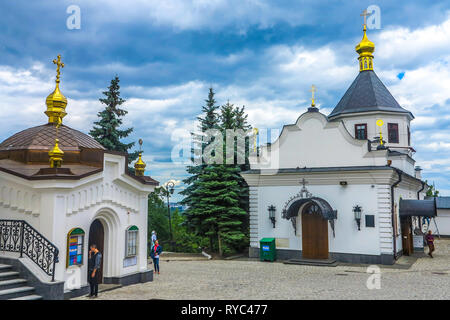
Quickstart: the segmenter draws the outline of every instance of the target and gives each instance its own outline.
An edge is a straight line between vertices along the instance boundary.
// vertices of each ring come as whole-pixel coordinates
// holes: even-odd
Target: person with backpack
[[[150,255],[153,261],[154,267],[154,273],[156,273],[160,274],[159,261],[159,255],[160,255],[162,251],[162,247],[159,244],[158,240],[155,240],[154,246],[153,246],[151,250]]]

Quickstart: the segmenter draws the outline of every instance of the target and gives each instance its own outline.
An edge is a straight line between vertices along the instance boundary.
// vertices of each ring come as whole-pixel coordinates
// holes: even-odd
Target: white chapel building
[[[90,136],[62,124],[62,119],[66,114],[67,99],[61,93],[59,87],[59,69],[63,66],[58,55],[56,89],[46,98],[48,123],[30,128],[17,133],[0,143],[0,299],[62,299],[88,293],[87,268],[89,244],[95,243],[103,256],[100,274],[103,283],[128,284],[151,281],[154,277],[147,263],[147,219],[148,195],[159,183],[144,174],[145,165],[140,156],[135,165],[136,175],[129,174],[126,154],[108,151]]]
[[[355,263],[392,264],[401,254],[410,254],[424,245],[414,238],[420,228],[420,216],[436,216],[436,206],[434,200],[424,200],[426,184],[421,179],[419,168],[415,168],[414,150],[411,145],[410,128],[414,115],[400,106],[373,70],[373,54],[375,46],[367,37],[364,25],[364,37],[356,47],[360,72],[331,113],[327,116],[321,113],[314,102],[307,112],[301,114],[294,124],[285,125],[279,137],[272,143],[261,147],[259,154],[252,159],[251,169],[242,173],[250,188],[250,257],[260,257],[260,239],[265,238],[275,238],[277,258],[301,263],[310,260],[338,261]]]

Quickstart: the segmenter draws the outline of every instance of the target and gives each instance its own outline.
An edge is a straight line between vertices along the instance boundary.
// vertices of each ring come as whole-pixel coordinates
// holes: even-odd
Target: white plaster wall
[[[41,192],[38,191],[21,183],[21,179],[14,177],[7,177],[11,175],[2,172],[0,175],[0,219],[26,220],[31,225],[36,228],[40,228],[41,197]]]
[[[440,235],[443,235],[450,236],[450,209],[438,209],[437,213],[437,217],[435,219],[437,226]],[[431,229],[434,234],[438,234],[437,233],[436,227],[433,221],[431,221],[430,229]]]
[[[379,234],[379,226],[377,200],[377,189],[371,185],[349,185],[345,187],[338,185],[313,185],[306,188],[315,196],[322,198],[328,202],[332,207],[338,211],[338,217],[335,223],[335,239],[333,237],[331,228],[328,223],[329,252],[364,254],[380,255]],[[258,234],[259,238],[267,237],[282,238],[289,238],[289,247],[284,249],[294,249],[301,250],[302,244],[301,215],[297,220],[297,236],[294,235],[294,230],[290,220],[282,219],[281,213],[285,203],[291,197],[297,194],[300,190],[300,186],[264,186],[258,188],[258,197],[259,201],[258,208]],[[362,205],[363,211],[361,222],[361,231],[358,231],[357,226],[352,209],[354,205]],[[268,217],[267,207],[272,204],[276,206],[277,210],[276,215],[276,228],[273,228],[272,224]],[[375,215],[375,228],[369,228],[365,227],[365,214]]]
[[[395,114],[389,113],[369,114],[364,114],[348,116],[344,116],[341,118],[344,123],[346,127],[353,137],[355,136],[355,124],[367,123],[367,132],[368,130],[367,138],[371,140],[375,137],[379,137],[380,128],[376,124],[376,120],[382,119],[384,123],[381,129],[383,138],[386,142],[386,146],[399,147],[408,147],[408,140],[407,129],[410,124],[409,117],[405,114]],[[388,123],[397,123],[399,130],[399,143],[388,143]]]
[[[251,164],[252,169],[267,168],[263,162],[267,159],[271,159],[271,169],[286,168],[355,166],[363,166],[386,165],[387,161],[387,151],[381,151],[368,152],[367,141],[354,139],[347,130],[342,122],[328,122],[327,117],[318,112],[308,112],[301,115],[295,124],[287,126],[284,128],[279,138],[270,146],[261,148],[261,155],[258,163]]]
[[[139,271],[147,271],[147,227],[148,207],[147,198],[149,193],[154,190],[154,186],[145,185],[125,175],[125,157],[117,155],[105,154],[104,170],[100,173],[78,180],[55,180],[29,181],[1,172],[0,177],[0,218],[5,219],[25,220],[56,245],[59,250],[59,263],[56,264],[55,279],[66,281],[65,289],[72,285],[87,285],[87,264],[89,231],[91,223],[98,218],[103,224],[105,233],[104,268],[103,273],[105,277],[121,276]],[[82,228],[85,232],[83,266],[72,266],[68,271],[66,267],[67,251],[67,234],[73,228]],[[125,232],[130,225],[135,225],[139,228],[137,265],[124,267],[123,262],[125,255]],[[75,281],[73,277],[81,278]]]

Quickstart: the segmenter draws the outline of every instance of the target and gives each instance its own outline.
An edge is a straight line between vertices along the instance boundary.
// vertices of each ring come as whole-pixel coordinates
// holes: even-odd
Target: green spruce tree
[[[196,153],[194,149],[192,149],[192,159],[193,164],[187,167],[187,172],[191,175],[182,181],[187,187],[179,193],[185,196],[181,203],[188,206],[188,210],[186,211],[187,223],[192,230],[201,235],[208,235],[210,239],[210,249],[213,250],[214,244],[214,232],[206,225],[201,221],[205,216],[197,209],[200,197],[201,197],[195,189],[198,188],[197,181],[206,166],[201,160],[200,164],[195,163],[194,154]],[[220,107],[216,105],[215,94],[213,88],[209,88],[208,98],[205,100],[205,104],[202,108],[202,116],[198,117],[200,133],[203,133],[208,130],[218,128],[219,122],[217,110]],[[202,141],[202,136],[192,133],[194,148],[200,151],[199,153],[203,154],[203,151],[207,144]]]
[[[127,152],[128,154],[128,165],[138,157],[138,151],[128,153],[128,150],[134,146],[135,142],[127,143],[120,142],[121,140],[129,136],[134,128],[120,129],[123,121],[122,118],[129,112],[119,107],[127,100],[122,99],[120,95],[119,77],[115,76],[111,81],[108,91],[103,91],[104,98],[99,99],[100,102],[105,105],[104,109],[98,113],[99,121],[94,122],[94,126],[90,133],[91,136],[108,150],[114,151]]]

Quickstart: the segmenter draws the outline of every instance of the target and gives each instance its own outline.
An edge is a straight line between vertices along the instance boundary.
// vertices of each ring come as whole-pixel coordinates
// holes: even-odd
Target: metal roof
[[[436,204],[434,200],[435,199],[425,200],[401,199],[399,205],[399,216],[423,216],[432,217],[436,216]]]
[[[54,146],[56,134],[56,130],[55,125],[51,123],[26,129],[15,134],[3,141],[0,145],[0,150],[49,150]],[[105,148],[90,136],[72,128],[62,125],[58,131],[59,146],[64,151],[78,151],[82,148],[93,149],[99,149],[104,150]]]
[[[443,197],[436,197],[436,205],[437,209],[450,209],[450,198],[449,196],[445,196]],[[433,199],[433,197],[426,197],[426,199]]]
[[[401,107],[386,87],[381,81],[373,70],[361,71],[348,89],[337,105],[333,110],[328,117],[332,118],[342,114],[376,111],[387,111],[392,112],[407,113],[414,117],[409,111]]]

